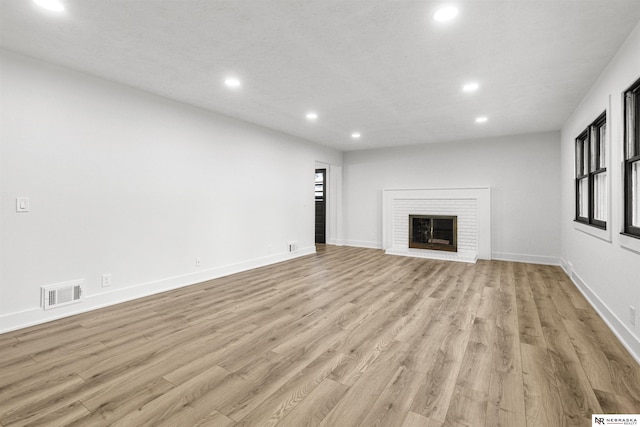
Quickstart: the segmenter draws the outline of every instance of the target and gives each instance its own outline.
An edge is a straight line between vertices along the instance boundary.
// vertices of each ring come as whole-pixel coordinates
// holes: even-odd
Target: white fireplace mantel
[[[382,218],[383,240],[383,249],[390,254],[470,262],[474,262],[478,259],[491,259],[491,202],[490,187],[473,188],[413,189],[383,189],[383,207]],[[408,248],[408,214],[442,214],[458,216],[458,252],[449,252]]]

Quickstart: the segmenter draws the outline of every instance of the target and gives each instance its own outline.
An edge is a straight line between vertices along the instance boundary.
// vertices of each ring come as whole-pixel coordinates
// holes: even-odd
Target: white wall
[[[381,209],[381,190],[386,189],[411,188],[415,189],[477,187],[491,187],[492,257],[496,259],[506,259],[555,264],[559,263],[560,245],[558,220],[560,195],[559,188],[559,133],[552,132],[504,137],[444,144],[432,144],[399,148],[360,151],[345,153],[343,167],[345,227],[345,240],[347,244],[370,247],[381,247],[382,238]]]
[[[343,154],[287,135],[225,117],[93,77],[1,51],[1,190],[0,332],[76,312],[148,294],[314,251],[314,170],[316,161],[340,166]],[[40,307],[40,286],[81,278],[86,279],[85,303],[44,312]],[[31,213],[15,213],[15,197],[30,197]],[[101,288],[101,274],[112,273],[112,287]],[[300,245],[298,253],[289,255],[287,242],[294,240]],[[195,257],[202,258],[202,267],[195,267]]]
[[[623,184],[621,163],[623,159],[623,114],[622,93],[640,77],[640,23],[632,33],[570,118],[564,124],[561,135],[562,141],[561,157],[562,207],[561,216],[562,238],[562,257],[565,269],[618,336],[640,362],[640,240],[619,235],[623,228]],[[611,182],[610,218],[607,232],[597,232],[591,228],[574,223],[575,210],[574,177],[574,142],[576,137],[606,109],[609,135],[609,175]],[[635,306],[637,313],[636,326],[632,326],[629,320],[629,305]]]

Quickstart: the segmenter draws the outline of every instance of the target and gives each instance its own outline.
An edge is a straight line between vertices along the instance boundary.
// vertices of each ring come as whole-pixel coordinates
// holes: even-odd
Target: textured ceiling
[[[441,2],[389,0],[114,0],[61,0],[67,9],[61,13],[46,12],[27,0],[0,0],[0,40],[3,48],[65,66],[343,150],[353,150],[554,130],[558,131],[640,19],[640,0],[459,0],[460,12],[455,22],[440,24],[430,18]],[[242,88],[230,91],[222,82],[230,73],[242,79]],[[469,80],[477,80],[482,87],[474,94],[461,93],[462,84]],[[309,123],[304,116],[311,109],[320,115],[316,123]],[[488,122],[479,126],[473,119],[486,114]],[[358,142],[351,139],[350,134],[357,129],[363,136]]]

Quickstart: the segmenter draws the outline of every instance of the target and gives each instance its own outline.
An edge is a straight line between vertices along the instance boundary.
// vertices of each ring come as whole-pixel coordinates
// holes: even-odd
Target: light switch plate
[[[30,210],[30,202],[28,197],[17,197],[16,200],[16,212],[29,212]]]

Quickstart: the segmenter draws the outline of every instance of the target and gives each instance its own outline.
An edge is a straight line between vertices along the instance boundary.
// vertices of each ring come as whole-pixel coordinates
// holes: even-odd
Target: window
[[[589,127],[576,138],[576,176],[575,180],[576,208],[575,221],[591,225],[599,228],[606,229],[608,212],[608,192],[606,146],[606,112],[603,112]]]
[[[315,201],[324,201],[325,196],[325,192],[324,183],[326,171],[325,169],[316,169],[315,176]]]
[[[625,107],[625,114],[624,139],[625,143],[624,154],[624,233],[636,237],[640,238],[640,78],[625,93],[624,99]]]

